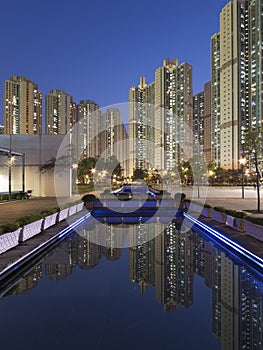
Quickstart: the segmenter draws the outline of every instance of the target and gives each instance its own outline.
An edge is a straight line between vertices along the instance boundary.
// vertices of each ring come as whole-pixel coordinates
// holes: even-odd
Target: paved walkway
[[[47,197],[40,198],[32,197],[29,199],[21,200],[6,202],[0,202],[0,225],[6,223],[12,222],[21,217],[34,214],[38,214],[42,211],[54,208],[67,203],[74,202],[82,197],[78,195],[75,195],[69,198],[59,198],[59,199]]]
[[[200,194],[201,200],[213,206],[222,206],[228,209],[238,210],[241,211],[245,211],[254,216],[263,217],[263,189],[260,190],[261,200],[261,214],[253,212],[257,210],[257,191],[250,187],[245,187],[244,192],[245,197],[246,198],[242,199],[242,192],[241,187],[226,188],[222,187],[208,187],[206,188],[200,188]],[[186,194],[188,198],[197,199],[198,201],[197,191],[190,188],[184,187],[182,191]]]

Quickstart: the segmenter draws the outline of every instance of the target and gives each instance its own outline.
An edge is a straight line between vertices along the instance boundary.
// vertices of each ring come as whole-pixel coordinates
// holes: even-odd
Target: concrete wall
[[[66,197],[71,195],[71,168],[69,164],[63,168],[63,173],[54,175],[54,171],[43,173],[39,172],[39,166],[44,164],[53,157],[57,159],[68,152],[66,148],[63,148],[66,143],[64,139],[66,135],[0,135],[0,147],[10,150],[25,153],[25,190],[33,190],[32,196],[53,197]],[[17,191],[22,190],[22,162],[21,157],[17,156],[12,166],[12,191]],[[8,192],[8,157],[0,154],[0,192]]]

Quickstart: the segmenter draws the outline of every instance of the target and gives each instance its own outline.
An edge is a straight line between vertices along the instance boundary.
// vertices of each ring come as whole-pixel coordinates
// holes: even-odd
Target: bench
[[[26,192],[20,191],[18,193],[18,198],[22,200],[23,199],[29,199],[32,195],[32,190],[27,190]]]

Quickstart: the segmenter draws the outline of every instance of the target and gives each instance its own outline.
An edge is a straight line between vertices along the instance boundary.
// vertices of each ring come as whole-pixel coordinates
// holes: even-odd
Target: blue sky
[[[53,0],[38,1],[28,0],[14,0],[10,2],[4,1],[1,5],[0,21],[1,45],[0,118],[3,114],[3,91],[4,81],[12,75],[24,75],[37,83],[45,95],[52,89],[61,89],[71,94],[77,103],[82,99],[94,99],[101,107],[127,101],[129,88],[138,84],[140,75],[146,76],[147,82],[153,82],[155,69],[161,65],[164,58],[178,57],[180,63],[185,61],[192,65],[194,93],[202,91],[204,83],[210,79],[210,37],[219,30],[219,13],[228,0],[190,0],[186,1],[136,0],[102,0],[98,1],[82,0],[69,1]]]

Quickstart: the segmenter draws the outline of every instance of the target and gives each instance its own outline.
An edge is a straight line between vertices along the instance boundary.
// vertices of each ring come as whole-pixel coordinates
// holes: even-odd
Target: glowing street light
[[[241,158],[240,160],[239,158],[239,163],[241,164],[242,176],[242,199],[244,199],[244,165],[246,164],[246,160],[245,158]]]

